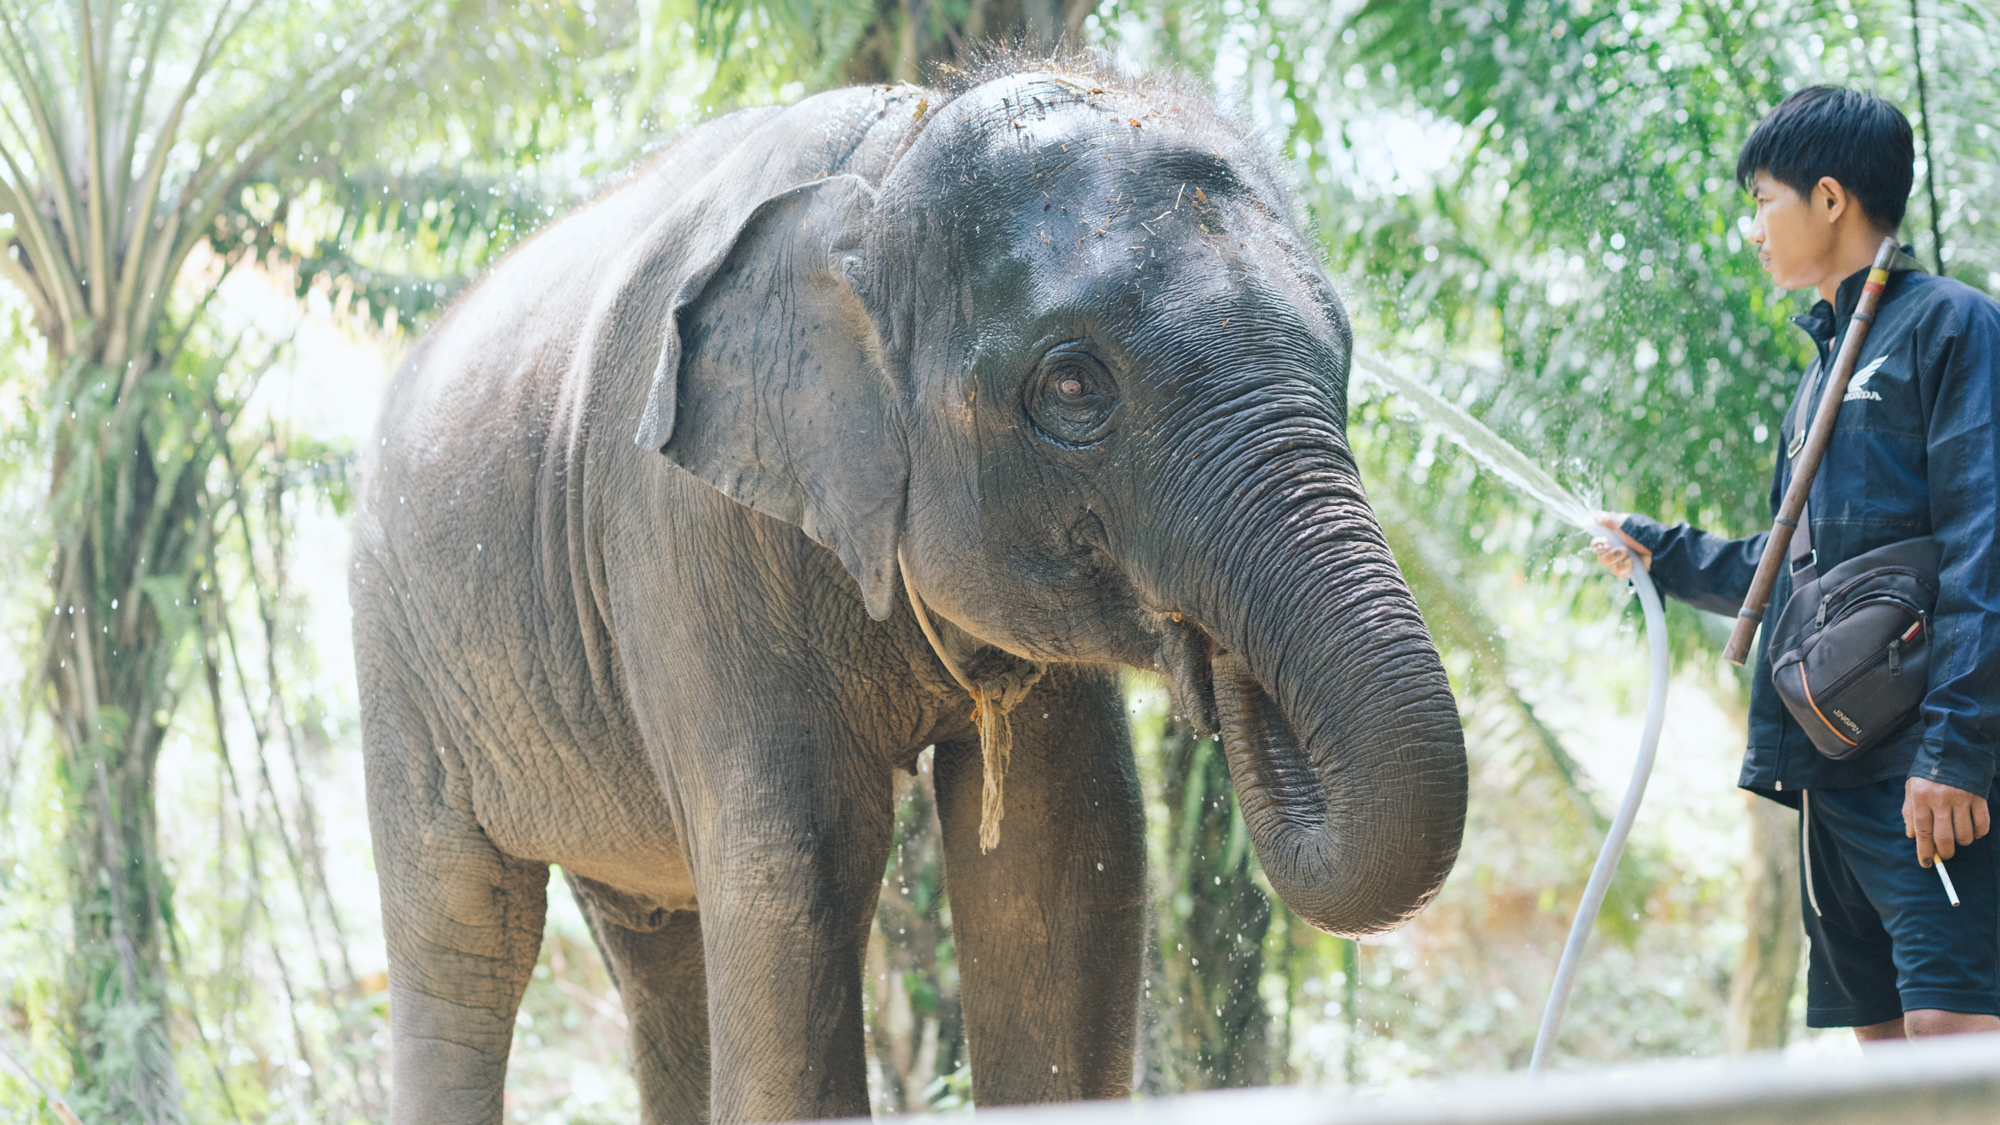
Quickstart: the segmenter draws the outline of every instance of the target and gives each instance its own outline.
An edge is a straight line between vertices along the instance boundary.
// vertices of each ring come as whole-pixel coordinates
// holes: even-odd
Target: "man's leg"
[[[1872,907],[1889,942],[1902,1019],[1857,1022],[1856,1033],[1862,1043],[2000,1029],[2000,874],[1991,837],[1960,846],[1948,863],[1961,903],[1952,907],[1936,871],[1919,865],[1901,826],[1901,783],[1893,780],[1866,787],[1812,791],[1812,846],[1841,861]]]
[[[1906,1025],[1906,1017],[1899,1017],[1892,1020],[1853,1028],[1856,1039],[1864,1045],[1871,1043],[1903,1040],[1909,1037]]]
[[[1902,1018],[1853,1029],[1857,1039],[1864,1044],[1887,1041],[2000,1030],[2000,1016],[1974,1013],[1964,1013],[1938,1009],[1916,1009],[1906,1013]]]
[[[1908,1037],[1915,1038],[2000,1030],[2000,1015],[1958,1012],[1939,1009],[1916,1009],[1906,1013],[1904,1021]]]
[[[1903,1008],[1897,989],[1892,943],[1880,917],[1848,863],[1844,841],[1824,815],[1825,793],[1817,790],[1802,794],[1801,851],[1802,920],[1809,940],[1807,984],[1807,1026],[1814,1028],[1852,1027],[1861,1042],[1904,1037]]]

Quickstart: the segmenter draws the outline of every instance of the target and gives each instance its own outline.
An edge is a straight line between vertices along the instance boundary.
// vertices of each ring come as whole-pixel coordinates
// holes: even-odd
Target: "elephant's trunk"
[[[1434,896],[1453,865],[1462,835],[1466,800],[1466,765],[1461,725],[1441,662],[1362,493],[1345,450],[1293,451],[1284,480],[1235,489],[1234,516],[1196,547],[1214,565],[1204,574],[1202,605],[1188,606],[1211,633],[1213,702],[1242,814],[1269,881],[1292,910],[1323,931],[1356,936],[1389,930],[1415,914]],[[1210,680],[1210,676],[1180,674],[1176,683]]]

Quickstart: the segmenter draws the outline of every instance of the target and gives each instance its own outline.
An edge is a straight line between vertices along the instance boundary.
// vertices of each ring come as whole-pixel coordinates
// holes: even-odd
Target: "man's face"
[[[1824,207],[1814,207],[1819,190],[1806,197],[1761,169],[1752,179],[1750,189],[1756,208],[1748,237],[1758,248],[1759,262],[1780,288],[1793,290],[1817,286],[1826,272],[1826,264],[1837,248],[1837,232]]]

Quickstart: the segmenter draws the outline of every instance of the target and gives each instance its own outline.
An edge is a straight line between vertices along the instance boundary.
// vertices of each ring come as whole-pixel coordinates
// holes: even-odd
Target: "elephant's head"
[[[840,556],[878,620],[902,594],[898,556],[933,611],[976,639],[1034,661],[1116,662],[1165,671],[1196,726],[1221,732],[1245,819],[1268,877],[1292,909],[1323,930],[1358,935],[1395,926],[1425,905],[1451,869],[1462,833],[1467,781],[1461,727],[1441,663],[1367,501],[1344,433],[1350,323],[1256,144],[1198,100],[1159,90],[1097,90],[1089,79],[1026,73],[987,82],[930,108],[877,187],[847,175],[805,183],[756,207],[709,270],[682,288],[639,440],[754,508],[797,524]]]

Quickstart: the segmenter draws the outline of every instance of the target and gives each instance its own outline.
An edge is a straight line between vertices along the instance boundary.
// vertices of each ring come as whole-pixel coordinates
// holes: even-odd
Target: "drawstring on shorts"
[[[1823,916],[1816,898],[1811,869],[1809,840],[1810,820],[1810,791],[1801,791],[1802,803],[1801,836],[1801,854],[1802,872],[1807,898],[1816,916]]]

